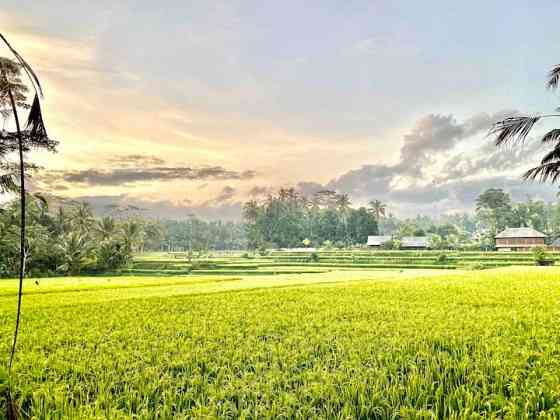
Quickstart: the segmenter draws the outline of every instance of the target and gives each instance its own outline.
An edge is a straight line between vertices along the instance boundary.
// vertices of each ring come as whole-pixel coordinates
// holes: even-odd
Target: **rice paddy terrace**
[[[218,253],[214,255],[189,261],[185,253],[170,253],[148,254],[138,256],[128,274],[145,275],[184,275],[188,274],[199,275],[211,274],[218,275],[271,275],[301,273],[305,274],[344,270],[414,269],[482,269],[515,266],[534,266],[534,256],[528,252],[453,252],[431,251],[369,251],[336,251],[304,252],[274,251],[265,256],[236,253]],[[551,260],[560,261],[560,253],[556,252],[548,254]]]

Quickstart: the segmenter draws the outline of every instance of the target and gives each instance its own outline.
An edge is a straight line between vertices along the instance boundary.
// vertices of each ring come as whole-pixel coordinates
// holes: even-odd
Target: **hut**
[[[383,245],[393,240],[391,236],[375,235],[370,235],[369,237],[368,235],[367,245],[368,247],[379,248],[383,247]]]
[[[520,251],[527,251],[537,247],[545,247],[545,241],[546,235],[532,228],[522,227],[524,228],[507,228],[495,236],[497,250],[502,251],[511,251],[515,250]]]
[[[402,249],[413,249],[420,250],[429,248],[429,237],[423,236],[406,236],[402,237],[400,247]]]

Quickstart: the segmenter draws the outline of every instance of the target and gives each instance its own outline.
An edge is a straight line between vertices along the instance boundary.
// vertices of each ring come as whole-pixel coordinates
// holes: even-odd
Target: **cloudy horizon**
[[[548,0],[536,6],[476,1],[464,5],[432,0],[416,6],[385,1],[365,2],[284,2],[276,4],[242,1],[208,3],[169,1],[164,7],[145,1],[99,2],[93,7],[84,2],[52,4],[9,0],[0,12],[1,29],[39,73],[45,88],[45,117],[51,136],[61,141],[57,155],[37,154],[31,158],[46,168],[33,179],[37,188],[68,199],[84,199],[98,207],[135,205],[153,216],[180,218],[192,214],[206,218],[239,219],[243,201],[261,198],[282,187],[294,187],[306,195],[325,188],[348,194],[356,207],[376,198],[387,203],[392,213],[404,217],[420,214],[434,215],[472,210],[476,196],[488,187],[505,188],[516,201],[530,197],[547,201],[556,199],[557,186],[525,183],[520,176],[544,154],[536,139],[517,149],[497,149],[487,134],[491,124],[507,115],[550,111],[557,107],[558,94],[544,89],[545,74],[560,58],[553,31],[560,6]]]

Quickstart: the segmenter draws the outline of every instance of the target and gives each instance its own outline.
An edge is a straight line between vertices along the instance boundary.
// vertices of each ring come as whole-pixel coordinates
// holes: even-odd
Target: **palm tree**
[[[58,234],[62,234],[67,233],[70,229],[70,225],[71,221],[68,213],[62,205],[57,208],[55,216],[54,215],[55,221],[55,229]]]
[[[110,216],[107,216],[95,222],[95,229],[100,237],[101,241],[109,240],[115,236],[117,232],[117,225],[114,218]]]
[[[345,234],[345,241],[347,246],[349,241],[348,228],[348,222],[347,224],[348,216],[348,212],[350,208],[351,203],[348,194],[340,194],[336,196],[335,205],[340,214],[343,223]]]
[[[77,231],[73,231],[68,234],[61,237],[57,248],[61,255],[63,262],[58,268],[63,271],[71,275],[78,275],[87,262],[87,259],[93,246],[86,234]]]
[[[495,136],[497,146],[505,145],[511,143],[515,144],[524,143],[530,133],[536,124],[545,119],[555,118],[560,117],[560,108],[556,108],[556,113],[539,115],[531,115],[511,116],[495,123],[490,129],[489,134]],[[557,181],[560,176],[560,129],[556,128],[547,132],[541,139],[542,144],[553,147],[542,159],[539,165],[527,171],[522,177],[526,180],[545,182],[549,180],[553,183]],[[557,89],[560,82],[560,65],[557,65],[549,72],[546,84],[548,89]]]
[[[370,210],[375,216],[377,221],[378,223],[381,217],[385,217],[386,215],[387,206],[379,200],[377,199],[376,199],[369,202]]]
[[[11,135],[3,133],[4,150],[12,148],[17,152],[19,160],[19,182],[18,186],[21,210],[20,225],[19,275],[18,298],[16,313],[16,321],[12,346],[9,362],[9,373],[11,371],[17,343],[21,311],[21,304],[23,292],[23,281],[25,274],[26,215],[26,197],[24,152],[33,147],[41,147],[54,149],[56,144],[49,140],[43,120],[39,98],[42,94],[42,89],[38,78],[31,67],[16,50],[12,47],[3,34],[0,33],[0,39],[8,48],[13,55],[16,61],[2,60],[0,64],[0,106],[3,116],[13,115],[17,131]],[[31,108],[27,103],[25,94],[28,89],[19,76],[22,70],[26,75],[35,92],[35,97]],[[18,109],[30,109],[25,132],[21,129]],[[4,188],[7,182],[3,177]],[[8,186],[13,186],[13,182],[10,182]]]
[[[243,217],[248,221],[251,223],[255,223],[258,217],[259,213],[259,206],[256,200],[249,200],[251,201],[246,202],[243,207]]]
[[[161,243],[165,236],[165,227],[159,222],[155,221],[153,222],[149,222],[145,224],[144,229],[144,233],[146,241],[150,245],[151,243],[152,249],[156,248],[153,245]],[[141,251],[143,252],[143,248]]]
[[[95,220],[93,216],[93,212],[90,204],[86,202],[81,202],[76,205],[73,213],[72,218],[73,225],[80,231],[85,234],[90,232],[94,226]]]
[[[143,242],[144,238],[144,233],[142,225],[140,221],[133,219],[128,219],[122,226],[122,232],[124,245],[126,250],[131,254],[137,250]]]

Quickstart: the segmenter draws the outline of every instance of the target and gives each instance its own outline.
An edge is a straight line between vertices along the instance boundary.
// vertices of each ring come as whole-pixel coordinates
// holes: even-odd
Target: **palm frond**
[[[42,97],[43,93],[41,85],[37,76],[29,64],[25,60],[10,44],[2,33],[0,33],[0,38],[16,58],[23,68],[32,84],[35,88],[38,94]]]
[[[496,136],[496,145],[500,145],[511,142],[523,142],[529,134],[533,127],[541,118],[541,116],[516,116],[514,117],[509,117],[501,121],[495,123],[491,128],[488,134]]]
[[[39,193],[33,193],[32,196],[36,201],[40,203],[43,207],[48,208],[48,201],[46,197],[43,194]]]
[[[560,161],[560,146],[557,146],[549,152],[542,158],[541,163],[542,164],[547,164],[556,161]]]
[[[36,94],[29,113],[26,128],[32,138],[40,138],[38,139],[48,138],[45,126],[43,120],[39,98],[37,94]]]
[[[556,142],[560,141],[560,129],[552,129],[552,130],[545,134],[541,140],[544,143]]]
[[[15,192],[19,191],[19,188],[16,182],[15,183],[15,178],[14,174],[3,174],[5,175],[0,175],[0,193]]]
[[[548,181],[555,183],[560,176],[560,161],[549,162],[551,163],[542,164],[529,170],[523,175],[523,179],[530,181],[537,181],[541,183]]]
[[[550,89],[555,89],[557,88],[560,81],[560,65],[556,65],[549,71],[546,86]]]
[[[560,144],[544,156],[541,161],[540,165],[527,171],[523,176],[524,180],[537,181],[543,183],[549,180],[554,184],[560,176]]]

